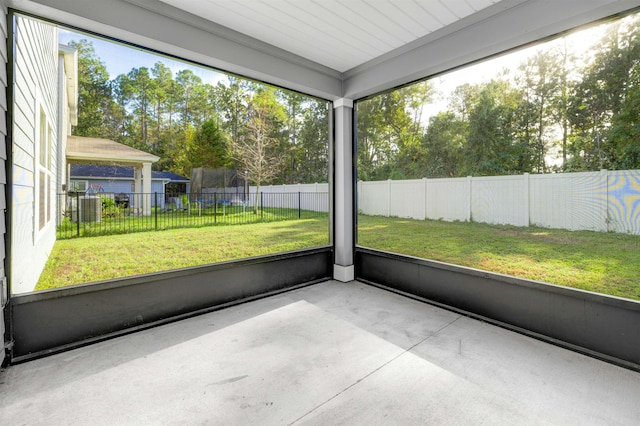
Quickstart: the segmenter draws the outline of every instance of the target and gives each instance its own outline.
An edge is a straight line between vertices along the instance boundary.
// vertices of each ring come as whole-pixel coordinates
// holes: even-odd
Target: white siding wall
[[[25,18],[16,18],[15,43],[15,64],[13,148],[13,210],[11,286],[13,293],[20,293],[33,290],[55,241],[55,173],[56,165],[52,167],[54,177],[49,193],[51,201],[50,214],[51,219],[43,229],[39,230],[36,213],[38,200],[36,190],[38,176],[37,143],[39,139],[39,124],[40,108],[44,110],[52,130],[51,153],[52,160],[57,158],[57,119],[58,93],[57,78],[58,72],[57,29],[51,25]]]
[[[6,20],[7,12],[7,8],[4,0],[0,0],[0,61],[3,65],[0,66],[0,132],[1,136],[0,149],[0,229],[1,236],[0,241],[0,254],[2,262],[0,262],[0,280],[4,280],[6,276],[5,270],[6,252],[4,235],[6,231],[6,177],[6,164],[7,156],[5,140],[7,135],[7,124],[5,120],[7,108],[6,87],[7,89],[7,76],[6,72],[7,54],[6,44],[7,34]],[[4,310],[7,297],[5,285],[0,285],[2,289],[0,297],[2,308],[0,314],[0,336],[4,336]],[[4,339],[0,338],[0,364],[4,359],[6,354],[4,348]]]
[[[71,134],[72,126],[69,111],[69,101],[67,89],[68,83],[66,76],[70,70],[65,70],[64,63],[64,54],[58,54],[58,83],[59,81],[58,94],[57,125],[59,126],[57,134],[58,139],[56,161],[56,193],[62,193],[62,185],[67,184],[66,142],[66,137]]]

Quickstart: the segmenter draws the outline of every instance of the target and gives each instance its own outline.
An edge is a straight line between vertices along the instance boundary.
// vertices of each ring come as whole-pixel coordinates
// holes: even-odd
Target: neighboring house
[[[88,193],[99,193],[130,194],[139,191],[135,191],[134,168],[130,166],[116,166],[85,164],[70,164],[70,183],[69,190]],[[174,173],[151,171],[151,194],[158,193],[158,205],[163,208],[165,204],[165,195],[169,197],[179,194],[189,193],[189,179]],[[155,207],[155,196],[150,200]]]
[[[14,221],[11,235],[12,259],[10,280],[14,293],[33,291],[55,242],[56,234],[57,192],[66,180],[64,162],[66,139],[77,119],[77,54],[73,49],[58,46],[58,32],[55,26],[26,18],[16,19],[15,30],[14,102],[13,123],[12,214]]]
[[[132,167],[134,171],[134,178],[135,187],[134,192],[139,194],[133,203],[141,215],[151,215],[152,192],[151,183],[152,164],[161,158],[154,155],[108,139],[78,136],[70,136],[67,138],[66,159],[67,164],[92,164],[112,166],[118,165]]]

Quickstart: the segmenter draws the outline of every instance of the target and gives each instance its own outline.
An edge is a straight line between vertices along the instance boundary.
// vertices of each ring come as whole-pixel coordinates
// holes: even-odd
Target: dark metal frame
[[[1,342],[4,348],[11,350],[12,346],[11,332],[12,328],[12,321],[9,306],[11,298],[11,284],[10,279],[12,266],[10,259],[13,221],[12,214],[13,177],[11,171],[13,168],[12,146],[13,136],[13,105],[14,95],[13,91],[14,71],[14,28],[13,24],[14,16],[13,10],[9,9],[6,18],[7,40],[6,39],[7,56],[6,69],[7,81],[6,94],[7,102],[6,106],[7,110],[5,123],[6,127],[5,150],[7,159],[6,159],[4,168],[6,177],[5,184],[5,195],[6,199],[4,217],[5,222],[4,231],[4,240],[5,256],[3,260],[4,268],[4,279],[6,283],[6,304],[0,306],[4,321],[5,331]],[[5,359],[0,359],[0,364],[4,364],[10,357],[6,350],[1,352]]]
[[[331,278],[333,254],[331,246],[295,252],[145,275],[13,296],[10,305],[14,346],[11,355],[11,362],[15,363],[47,355],[146,328],[200,314],[322,281]]]
[[[356,251],[356,276],[358,280],[415,298],[505,327],[512,330],[607,361],[640,372],[640,302],[564,287],[433,261],[394,254],[358,247]]]

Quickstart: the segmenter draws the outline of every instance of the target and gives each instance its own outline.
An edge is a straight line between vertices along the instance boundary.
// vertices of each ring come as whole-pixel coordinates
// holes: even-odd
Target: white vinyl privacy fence
[[[363,214],[449,221],[471,221],[495,224],[508,224],[518,226],[536,226],[574,230],[590,230],[608,232],[628,233],[640,235],[640,170],[613,171],[533,175],[528,174],[507,176],[387,181],[358,182],[358,211]]]
[[[598,172],[567,173],[532,175],[528,174],[506,176],[450,178],[358,182],[358,210],[361,214],[395,217],[452,221],[469,221],[520,226],[536,226],[574,230],[588,230],[636,234],[640,236],[640,170],[612,171],[603,170]],[[262,198],[265,207],[283,207],[282,203],[297,206],[298,199],[303,210],[329,212],[329,192],[328,183],[316,184],[277,185],[260,187],[260,193],[275,195]],[[223,193],[243,197],[242,188],[207,189],[207,192]],[[251,195],[247,201],[251,206],[256,198]],[[256,194],[253,186],[249,188],[250,194]],[[290,194],[280,196],[274,194]]]
[[[319,212],[329,212],[329,188],[327,183],[315,183],[313,184],[269,185],[260,187],[257,201],[257,205],[265,207],[288,208],[299,208],[303,210]],[[247,206],[253,206],[256,201],[256,186],[250,186],[246,195],[242,187],[218,188],[204,188],[201,192],[211,194],[216,193],[223,199],[227,200],[233,203],[245,202]],[[259,194],[265,194],[263,197]]]

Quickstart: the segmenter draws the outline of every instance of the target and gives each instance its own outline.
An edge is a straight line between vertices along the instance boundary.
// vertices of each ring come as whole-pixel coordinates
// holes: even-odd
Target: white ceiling
[[[340,72],[344,72],[368,62],[501,1],[496,0],[193,0],[161,0],[162,2],[320,64]]]
[[[98,1],[76,0],[0,0],[10,8],[181,58],[235,74],[331,100],[343,98],[356,100],[427,77],[436,75],[590,23],[639,8],[640,0],[120,0]]]

